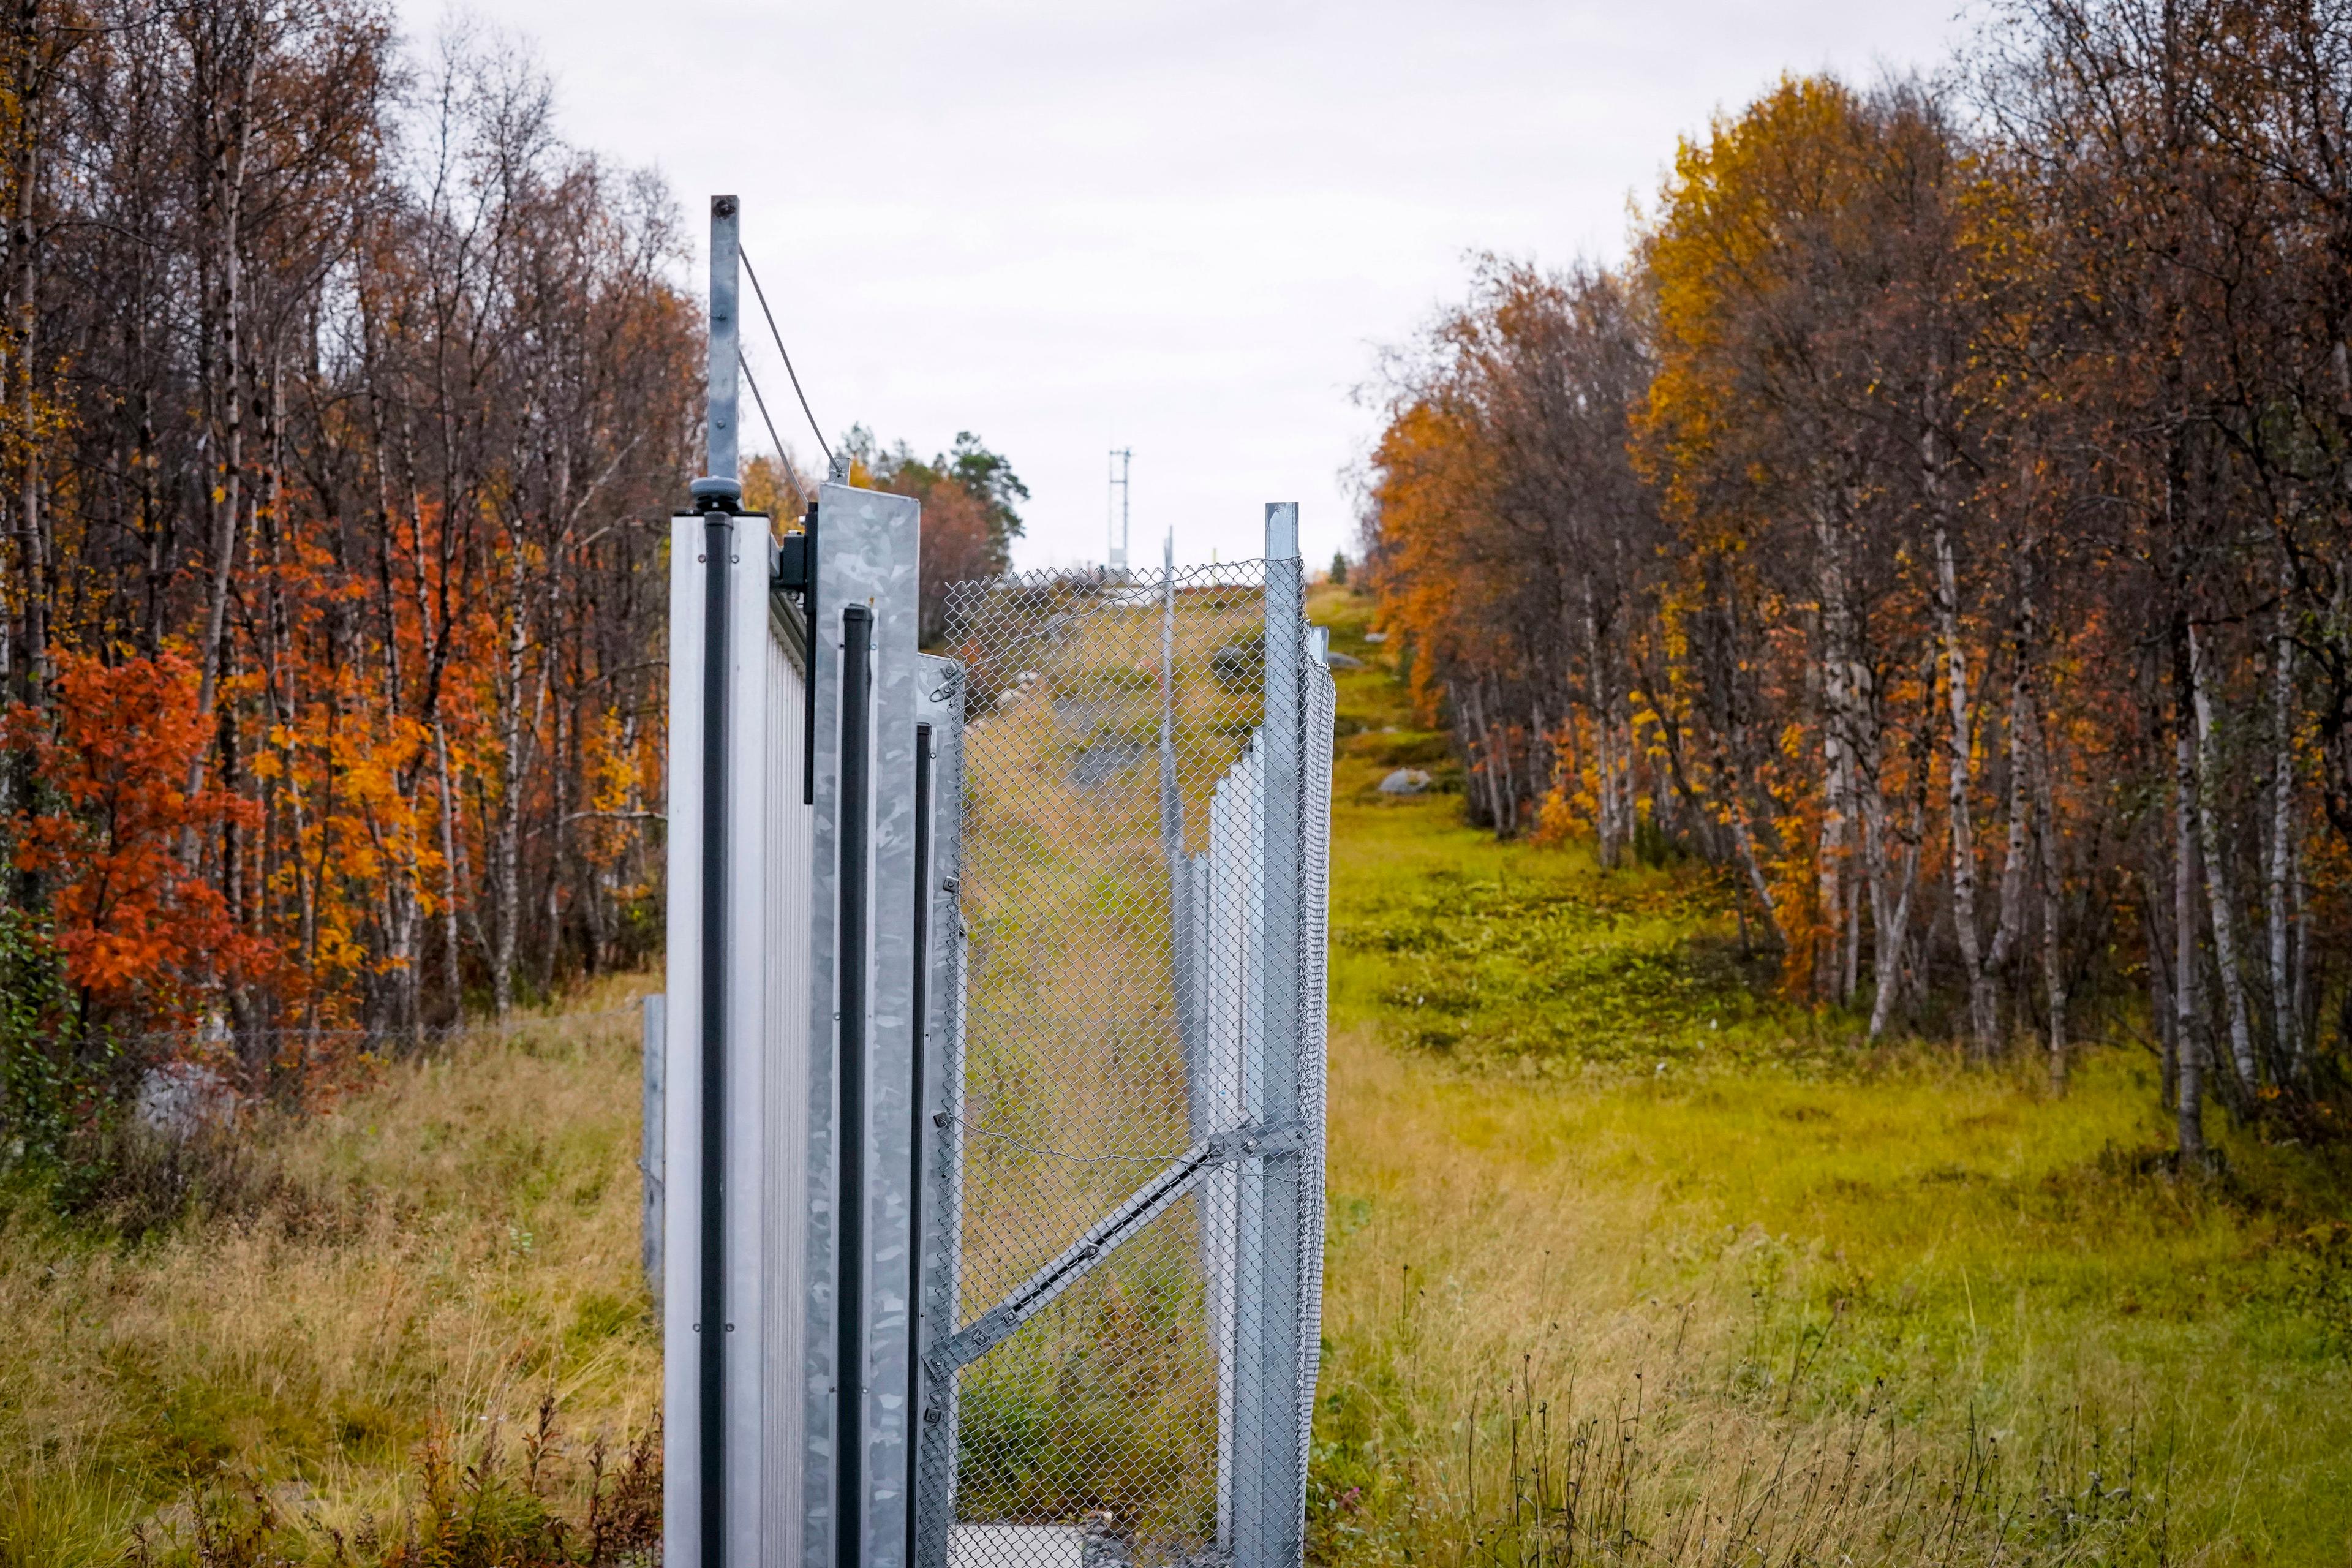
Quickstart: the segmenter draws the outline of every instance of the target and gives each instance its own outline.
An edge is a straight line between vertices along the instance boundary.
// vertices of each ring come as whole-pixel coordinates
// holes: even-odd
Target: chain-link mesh
[[[950,590],[948,649],[966,670],[960,894],[966,935],[949,1137],[950,1302],[924,1352],[947,1392],[926,1412],[916,1562],[951,1568],[1030,1568],[1034,1564],[1297,1562],[1318,1324],[1322,1217],[1323,927],[1332,707],[1330,680],[1307,643],[1297,561],[1115,578],[1034,573]]]

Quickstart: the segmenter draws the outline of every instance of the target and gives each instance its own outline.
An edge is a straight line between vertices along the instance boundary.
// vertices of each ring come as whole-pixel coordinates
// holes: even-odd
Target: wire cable
[[[777,434],[750,366],[739,348],[738,354],[739,367],[753,396],[793,490],[796,505],[804,504],[809,493],[802,484],[786,448]]]
[[[739,247],[738,253],[747,275],[752,283],[755,294],[783,363],[794,391],[815,437],[829,464],[833,463],[834,456],[811,409],[764,296],[764,292],[748,253]]]

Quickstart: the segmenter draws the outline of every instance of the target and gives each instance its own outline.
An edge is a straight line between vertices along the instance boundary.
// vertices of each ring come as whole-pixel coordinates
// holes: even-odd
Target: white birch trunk
[[[223,272],[218,366],[206,365],[210,410],[223,424],[219,478],[214,492],[215,528],[197,701],[198,720],[209,720],[216,699],[242,497],[244,390],[243,374],[242,199],[247,180],[249,144],[249,108],[258,50],[248,54],[234,107],[236,129],[221,144],[215,175],[220,181],[221,218],[218,237]],[[190,764],[186,792],[193,796],[200,787],[209,744],[198,748]]]
[[[2193,626],[2189,632],[2189,658],[2197,739],[2196,774],[2198,810],[2217,966],[2222,986],[2233,1062],[2242,1091],[2252,1092],[2258,1081],[2251,1034],[2250,1016],[2234,931],[2234,909],[2230,892],[2219,812],[2214,798],[2218,784],[2219,763],[2206,665]]]
[[[1955,931],[1969,990],[1973,1046],[1979,1058],[1990,1056],[1997,1032],[1995,997],[1982,958],[1976,898],[1976,866],[1969,797],[1973,779],[1972,709],[1969,692],[1967,660],[1958,628],[1956,563],[1948,531],[1938,526],[1935,535],[1939,590],[1935,605],[1945,651],[1947,690],[1950,721],[1948,790],[1952,865],[1952,902]]]
[[[2202,1135],[2203,1055],[2198,1029],[2196,985],[2197,962],[2193,809],[2196,784],[2194,753],[2187,715],[2176,715],[2174,839],[2176,847],[2174,882],[2176,959],[2172,977],[2178,1057],[2177,1137],[2183,1163],[2202,1161],[2205,1151]]]
[[[2272,1006],[2278,1059],[2291,1078],[2300,1080],[2303,1071],[2300,1024],[2291,968],[2290,893],[2294,831],[2294,641],[2286,595],[2293,585],[2283,560],[2280,575],[2281,601],[2273,647],[2273,701],[2272,829],[2266,892]]]
[[[1847,939],[1846,881],[1851,827],[1852,767],[1848,718],[1849,637],[1847,593],[1841,542],[1825,506],[1816,522],[1821,612],[1821,665],[1823,746],[1823,805],[1815,867],[1823,947],[1815,953],[1815,994],[1832,994],[1842,1001],[1851,998],[1842,953]]]
[[[492,848],[493,913],[492,982],[495,1012],[502,1021],[510,1012],[513,999],[512,973],[518,952],[520,900],[520,820],[527,772],[524,697],[528,640],[526,596],[523,592],[522,541],[513,541],[513,594],[500,733],[505,763],[499,814]]]
[[[2036,629],[2036,613],[2029,535],[2017,559],[2018,611],[2008,717],[2009,787],[2007,794],[2007,836],[1997,926],[1987,959],[1987,968],[1992,977],[2007,974],[2024,931],[2024,893],[2028,877],[2029,833],[2032,809],[2032,729],[2037,705],[2032,679]]]
[[[1913,802],[1910,827],[1906,837],[1899,884],[1891,910],[1874,910],[1876,931],[1874,961],[1875,994],[1867,1037],[1874,1043],[1886,1029],[1899,992],[1903,969],[1902,957],[1916,881],[1925,826],[1926,794],[1924,773]]]
[[[439,827],[443,865],[443,932],[451,1025],[462,1021],[463,1000],[459,921],[460,895],[458,876],[459,863],[457,819],[457,803],[445,722],[437,715],[434,721],[435,757],[439,801]]]

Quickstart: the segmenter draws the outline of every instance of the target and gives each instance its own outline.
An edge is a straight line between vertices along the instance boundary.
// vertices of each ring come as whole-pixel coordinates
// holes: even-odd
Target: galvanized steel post
[[[924,1044],[917,1073],[917,1211],[912,1219],[918,1272],[911,1387],[915,1458],[907,1561],[921,1568],[949,1568],[954,1517],[957,1446],[955,1373],[932,1362],[929,1352],[960,1327],[961,1288],[962,1119],[965,1074],[961,1033],[965,944],[959,899],[963,771],[962,670],[948,658],[919,658],[934,750],[931,829],[917,865],[927,922],[922,958],[929,967],[916,1021]]]
[[[915,962],[922,905],[918,886],[916,797],[919,659],[916,653],[919,507],[914,500],[829,483],[820,489],[816,574],[825,586],[821,622],[811,629],[817,679],[814,878],[809,910],[812,963],[820,982],[811,991],[810,1138],[806,1149],[808,1328],[803,1347],[804,1433],[801,1563],[806,1567],[900,1568],[906,1559],[909,1359],[914,1286]]]
[[[1244,1314],[1257,1320],[1246,1336],[1248,1355],[1238,1368],[1233,1545],[1236,1568],[1295,1568],[1303,1559],[1303,1479],[1298,1473],[1297,1390],[1302,1363],[1297,1303],[1302,1285],[1304,1200],[1299,1147],[1302,921],[1298,902],[1302,839],[1304,584],[1296,503],[1268,503],[1266,509],[1264,645],[1262,945],[1260,951],[1255,1118],[1261,1126],[1291,1134],[1286,1144],[1277,1138],[1244,1170],[1244,1185],[1257,1212],[1257,1256]]]
[[[711,197],[711,241],[709,301],[707,447],[706,473],[717,478],[739,479],[738,426],[740,329],[738,307],[740,288],[740,213],[738,197],[721,195]]]

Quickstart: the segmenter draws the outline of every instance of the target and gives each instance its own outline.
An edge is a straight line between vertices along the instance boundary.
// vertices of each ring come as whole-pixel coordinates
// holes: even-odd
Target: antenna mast
[[[1129,468],[1131,448],[1110,449],[1109,489],[1115,493],[1116,510],[1111,515],[1108,562],[1112,574],[1124,574],[1128,566]]]

